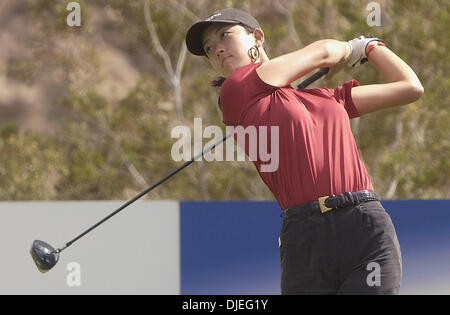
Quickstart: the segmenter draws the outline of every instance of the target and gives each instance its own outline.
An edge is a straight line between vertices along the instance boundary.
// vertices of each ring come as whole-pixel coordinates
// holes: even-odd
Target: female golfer
[[[270,60],[264,48],[264,34],[258,22],[249,14],[240,10],[229,8],[214,13],[206,19],[191,26],[186,36],[187,47],[193,55],[206,56],[213,69],[223,77],[219,102],[225,124],[231,126],[278,126],[278,167],[269,172],[260,170],[262,161],[258,158],[254,163],[262,179],[274,195],[284,213],[284,217],[279,240],[281,265],[281,294],[397,294],[401,285],[402,269],[400,248],[392,222],[373,189],[371,180],[361,159],[351,130],[350,119],[382,109],[410,103],[420,98],[423,93],[423,87],[412,69],[378,39],[361,37],[345,42],[329,39],[317,41],[301,49]],[[367,60],[384,76],[386,83],[361,86],[354,79],[334,89],[326,88],[297,90],[289,86],[293,81],[319,68],[330,68],[329,78],[345,65],[357,66]]]

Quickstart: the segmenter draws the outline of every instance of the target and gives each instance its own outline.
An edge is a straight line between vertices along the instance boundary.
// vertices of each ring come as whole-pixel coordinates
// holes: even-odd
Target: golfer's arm
[[[261,66],[257,68],[257,72],[260,78],[265,82],[274,86],[286,86],[305,75],[318,68],[328,67],[337,63],[350,53],[349,47],[343,42],[331,39],[325,39],[313,43],[301,49],[264,62]]]
[[[419,99],[424,92],[423,86],[415,73],[405,62],[389,49],[383,46],[375,46],[369,57],[369,62],[374,65],[377,70],[381,72],[387,83],[382,84],[366,85],[352,88],[351,92],[353,101],[360,115],[362,115],[382,109],[390,107],[409,104]]]

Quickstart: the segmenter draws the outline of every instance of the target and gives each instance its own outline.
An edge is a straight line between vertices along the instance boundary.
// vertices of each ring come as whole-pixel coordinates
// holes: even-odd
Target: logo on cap
[[[212,15],[206,19],[204,20],[206,21],[210,21],[216,18],[217,17],[222,15],[222,13],[216,13],[218,14],[214,14]]]

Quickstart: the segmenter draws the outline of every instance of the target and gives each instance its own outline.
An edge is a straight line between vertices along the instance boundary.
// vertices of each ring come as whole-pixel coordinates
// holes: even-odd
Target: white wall
[[[104,217],[122,205],[123,201],[70,201],[66,202],[0,202],[0,294],[180,294],[180,266],[179,203],[175,201],[138,201],[95,229],[62,252],[56,266],[45,274],[41,274],[36,267],[29,253],[32,242],[37,239],[47,242],[55,248],[59,248]],[[79,263],[81,286],[69,286],[68,282],[76,269],[65,270],[71,262]]]

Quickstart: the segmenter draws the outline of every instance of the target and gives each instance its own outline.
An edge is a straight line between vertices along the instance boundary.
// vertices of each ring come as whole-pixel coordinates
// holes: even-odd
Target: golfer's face
[[[248,54],[248,50],[255,45],[255,39],[253,34],[249,34],[245,28],[239,25],[235,25],[216,23],[207,28],[203,35],[203,46],[212,67],[220,74],[225,77],[227,77],[236,69],[251,63],[251,60]]]

